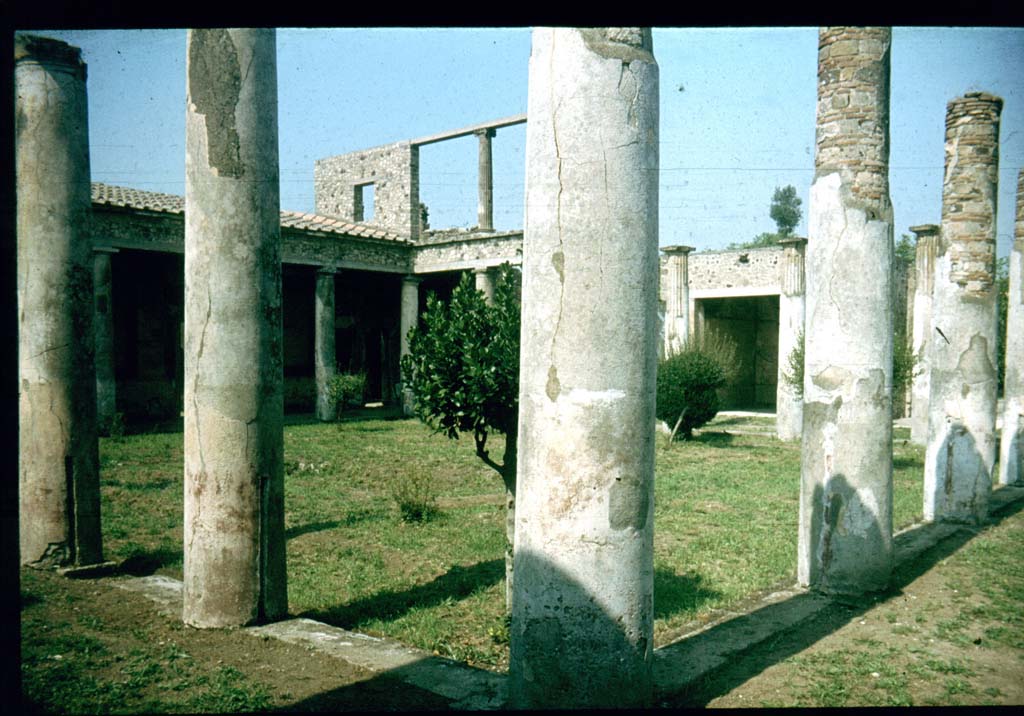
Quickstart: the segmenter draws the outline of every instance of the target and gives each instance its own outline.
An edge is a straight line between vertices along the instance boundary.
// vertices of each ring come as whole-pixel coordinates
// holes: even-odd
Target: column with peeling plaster
[[[93,564],[102,561],[93,323],[92,249],[89,233],[91,206],[86,85],[86,67],[80,49],[53,39],[29,35],[15,35],[15,140],[19,394],[19,501],[20,563],[40,568]]]
[[[1003,485],[1018,485],[1024,483],[1024,169],[1018,173],[1016,202],[1015,235],[1009,258],[1009,276],[1007,304],[1006,333],[1003,348],[1005,353],[1004,404],[1000,442],[998,482]]]
[[[112,276],[111,263],[113,254],[117,253],[119,249],[104,247],[95,247],[93,257],[94,315],[95,360],[97,401],[97,420],[100,431],[107,434],[113,422],[116,412],[116,395]]]
[[[336,402],[331,398],[330,389],[331,382],[336,373],[335,296],[335,270],[328,268],[318,269],[316,276],[314,318],[314,365],[316,389],[316,417],[322,421],[332,421],[338,416]]]
[[[185,471],[183,617],[186,624],[198,627],[226,627],[277,619],[287,615],[284,526],[281,277],[275,32],[267,29],[189,30],[187,41],[186,183],[185,208]]]
[[[652,671],[653,514],[654,400],[657,352],[658,192],[658,73],[649,28],[574,29],[535,29],[529,68],[526,192],[515,567],[510,659],[510,698],[515,707],[638,707],[650,704]]]
[[[666,309],[664,324],[664,354],[666,358],[681,351],[689,336],[689,300],[688,255],[694,248],[689,246],[666,246],[661,249],[667,256]]]
[[[939,231],[939,225],[929,224],[910,227],[916,238],[915,267],[915,282],[912,306],[910,310],[912,317],[912,350],[917,359],[911,384],[911,441],[918,445],[927,445],[930,384],[930,372],[928,366],[928,351],[932,338],[932,293],[934,284],[935,254]]]
[[[496,136],[493,127],[475,132],[479,140],[478,171],[478,229],[485,231],[493,231],[493,176],[492,153],[492,139]]]
[[[946,118],[945,171],[943,187],[942,226],[936,245],[929,362],[930,378],[929,423],[924,476],[924,519],[976,523],[986,519],[997,446],[995,426],[997,391],[996,358],[997,311],[995,278],[996,224],[999,118],[1003,100],[984,93],[969,93],[948,103]]]
[[[802,433],[803,409],[803,397],[792,384],[793,369],[791,360],[803,340],[805,311],[804,255],[807,240],[803,238],[782,239],[783,253],[781,271],[781,290],[779,301],[778,368],[776,404],[776,428],[779,439],[786,441],[799,439]]]
[[[884,28],[825,27],[819,32],[817,121],[815,175],[810,192],[808,241],[805,254],[806,290],[804,391],[798,555],[798,582],[824,593],[856,594],[880,591],[888,587],[893,565],[892,518],[892,396],[893,316],[892,299],[893,229],[888,177],[889,125],[890,29]]]
[[[400,319],[400,359],[410,353],[408,335],[411,329],[417,326],[419,313],[419,285],[423,278],[412,275],[407,275],[402,279],[401,292]],[[411,390],[403,386],[401,394],[402,408],[405,416],[410,417],[414,414],[414,398]]]

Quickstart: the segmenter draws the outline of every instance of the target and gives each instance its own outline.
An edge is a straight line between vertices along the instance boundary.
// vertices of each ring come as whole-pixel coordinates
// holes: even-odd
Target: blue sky
[[[700,250],[720,248],[776,228],[767,213],[773,188],[792,183],[803,200],[804,219],[796,231],[805,233],[808,191],[813,177],[817,28],[654,29],[654,46],[661,73],[660,244],[689,244]],[[313,210],[313,164],[316,159],[526,112],[530,31],[526,29],[387,29],[278,29],[279,120],[282,209]],[[890,179],[897,237],[912,225],[940,222],[945,108],[948,101],[968,91],[987,91],[1002,97],[998,254],[1007,255],[1012,240],[1016,174],[1024,164],[1024,28],[902,28],[893,28]],[[37,31],[81,47],[88,66],[92,180],[178,194],[184,194],[185,34],[183,30]],[[432,228],[476,224],[476,138],[470,137],[424,147],[421,151],[421,199],[428,204]],[[494,143],[495,223],[498,229],[522,227],[525,127],[500,129]]]

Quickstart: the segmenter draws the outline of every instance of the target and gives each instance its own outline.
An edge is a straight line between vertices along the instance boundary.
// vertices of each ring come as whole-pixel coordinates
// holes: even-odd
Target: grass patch
[[[354,420],[335,423],[285,426],[286,516],[290,612],[399,641],[479,665],[501,669],[507,666],[507,640],[500,629],[504,618],[504,512],[501,479],[475,456],[471,441],[451,441],[413,420]],[[655,641],[660,644],[675,636],[679,630],[795,575],[801,446],[765,436],[706,432],[693,440],[666,448],[660,440],[656,451],[655,540]],[[104,540],[108,558],[130,561],[140,573],[159,572],[181,578],[183,441],[180,433],[135,435],[101,440]],[[893,523],[908,524],[920,517],[922,449],[897,442]],[[426,507],[425,520],[405,515],[396,496],[405,491]],[[493,455],[503,452],[503,436],[495,435],[489,446]],[[742,418],[729,418],[730,426],[742,426]],[[767,424],[766,418],[744,419]]]

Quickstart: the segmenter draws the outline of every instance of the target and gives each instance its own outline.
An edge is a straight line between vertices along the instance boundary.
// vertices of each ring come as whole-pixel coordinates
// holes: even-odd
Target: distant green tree
[[[907,234],[901,234],[901,237],[895,242],[894,249],[894,256],[895,260],[903,262],[908,265],[913,265],[916,260],[916,244],[911,236]]]
[[[770,216],[777,225],[777,232],[780,238],[786,238],[790,236],[802,217],[800,208],[802,201],[797,195],[796,189],[791,184],[781,188],[777,187],[774,191],[770,208]]]

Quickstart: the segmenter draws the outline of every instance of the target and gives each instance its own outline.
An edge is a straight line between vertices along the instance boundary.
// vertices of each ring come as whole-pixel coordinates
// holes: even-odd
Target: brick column
[[[776,428],[779,439],[787,441],[799,439],[802,433],[803,409],[803,397],[786,377],[791,375],[790,357],[800,344],[803,337],[805,310],[804,256],[807,238],[791,238],[779,241],[783,248],[781,283],[778,344],[778,363],[776,409]]]
[[[825,27],[819,33],[817,122],[815,169],[809,204],[809,239],[806,250],[805,364],[798,567],[799,583],[825,593],[855,594],[884,590],[889,583],[893,562],[892,523],[892,421],[891,402],[893,339],[892,279],[893,231],[888,179],[889,121],[890,29],[884,28]]]
[[[1024,170],[1018,173],[1016,207],[1015,237],[1009,258],[1009,283],[1005,343],[1004,407],[1001,436],[998,480],[1001,485],[1024,483]]]
[[[936,246],[931,341],[928,347],[930,375],[929,423],[924,480],[924,519],[978,522],[986,518],[996,451],[996,292],[994,280],[999,120],[1003,100],[985,93],[970,93],[948,103],[946,118],[945,168],[941,229]]]
[[[412,275],[408,275],[403,278],[401,289],[400,328],[400,359],[410,353],[408,335],[410,330],[417,326],[419,313],[419,296],[418,287],[423,278]],[[414,400],[411,391],[403,386],[402,391],[402,401],[403,413],[408,417],[413,416]]]
[[[15,135],[19,397],[19,493],[20,563],[42,568],[102,562],[93,323],[93,263],[89,229],[91,206],[86,85],[86,68],[78,48],[48,38],[16,34],[14,43]]]
[[[336,405],[330,394],[330,383],[336,372],[335,317],[335,270],[331,268],[322,268],[317,271],[315,289],[314,326],[314,362],[316,389],[316,417],[322,421],[333,421],[337,415]]]
[[[478,229],[486,231],[493,231],[493,179],[492,156],[492,140],[495,135],[495,129],[486,129],[476,132],[479,139],[478,210]]]
[[[932,293],[934,284],[935,252],[940,226],[930,224],[909,227],[916,237],[916,248],[914,272],[915,277],[912,307],[908,312],[912,315],[911,346],[918,360],[912,380],[911,393],[911,439],[914,444],[923,445],[927,444],[929,387],[930,372],[928,368],[928,348],[932,339]]]
[[[113,308],[111,257],[119,249],[103,247],[95,247],[93,255],[94,319],[95,359],[97,402],[97,420],[100,431],[106,434],[109,430],[116,412],[116,393]]]
[[[523,272],[522,355],[530,357],[521,364],[515,567],[510,656],[510,704],[522,708],[600,708],[649,706],[652,694],[654,393],[657,355],[658,263],[658,72],[648,28],[587,29],[534,29],[530,62]]]
[[[277,619],[287,614],[284,521],[281,277],[275,32],[267,29],[196,29],[187,35],[186,187],[185,204],[185,416],[184,427],[185,469],[183,619],[195,627],[225,627]]]
[[[664,325],[664,354],[666,358],[680,351],[689,337],[689,300],[688,255],[694,247],[678,245],[665,247],[660,250],[667,255],[667,284],[665,292],[666,302],[666,311]]]

